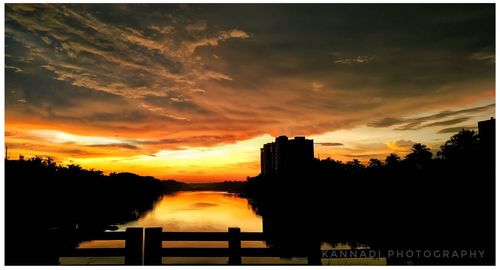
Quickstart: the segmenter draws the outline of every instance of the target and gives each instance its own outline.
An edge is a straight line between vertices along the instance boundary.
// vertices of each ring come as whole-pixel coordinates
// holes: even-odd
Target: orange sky
[[[213,5],[209,6],[191,5],[10,5],[6,6],[5,39],[5,140],[9,150],[9,157],[52,156],[61,164],[74,163],[108,172],[129,171],[143,175],[194,182],[206,181],[243,180],[260,172],[259,148],[279,135],[306,136],[315,140],[315,155],[343,160],[381,158],[393,151],[404,156],[414,142],[425,143],[434,150],[460,128],[475,129],[478,121],[488,119],[495,114],[494,66],[494,9],[487,5],[434,7],[429,6],[374,6]]]

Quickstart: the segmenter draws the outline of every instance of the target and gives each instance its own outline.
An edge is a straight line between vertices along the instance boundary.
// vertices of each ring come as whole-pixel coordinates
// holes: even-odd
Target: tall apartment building
[[[314,145],[313,140],[302,137],[295,137],[294,139],[290,139],[286,136],[280,136],[276,138],[275,142],[264,144],[261,150],[261,175],[273,175],[281,173],[288,173],[302,170],[308,167],[314,159]]]

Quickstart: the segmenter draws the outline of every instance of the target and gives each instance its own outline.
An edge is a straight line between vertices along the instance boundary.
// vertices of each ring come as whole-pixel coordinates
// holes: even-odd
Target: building
[[[495,157],[495,119],[492,117],[491,119],[483,121],[478,122],[478,127],[480,146],[481,156],[488,161],[494,163]]]
[[[314,145],[313,140],[302,137],[295,137],[294,139],[290,139],[286,136],[280,136],[276,138],[275,142],[264,144],[261,150],[261,175],[272,175],[284,173],[290,173],[300,171],[302,171],[310,165],[314,159]]]

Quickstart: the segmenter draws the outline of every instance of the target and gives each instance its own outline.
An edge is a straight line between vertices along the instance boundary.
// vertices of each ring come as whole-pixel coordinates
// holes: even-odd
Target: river
[[[123,231],[129,227],[162,227],[163,231],[222,232],[227,231],[229,227],[239,227],[242,232],[262,232],[262,218],[253,211],[247,199],[239,197],[232,193],[216,191],[186,191],[163,196],[156,204],[153,209],[135,221],[120,225],[118,230]],[[106,264],[123,263],[123,258],[115,258],[107,257],[105,258],[61,258],[62,264]],[[163,247],[227,247],[227,242],[201,242],[192,241],[188,242],[164,242]],[[164,258],[162,263],[219,263],[223,264],[227,263],[227,258]],[[80,248],[124,247],[124,241],[92,241],[80,243]],[[266,247],[265,243],[260,241],[242,241],[242,247]]]
[[[124,224],[118,225],[119,231],[123,231],[129,227],[162,227],[163,231],[184,232],[225,232],[230,227],[239,227],[242,232],[262,232],[262,218],[253,211],[247,199],[239,197],[232,193],[216,191],[186,191],[163,196],[156,204],[153,209],[134,221]],[[117,257],[66,258],[60,258],[61,264],[123,264],[123,258]],[[170,258],[163,258],[163,264],[227,264],[227,258]],[[306,264],[307,260],[303,258],[282,259],[278,258],[243,258],[243,264],[250,264],[254,263],[261,264]],[[163,242],[163,247],[227,247],[227,242],[169,241],[171,242]],[[91,241],[81,243],[79,248],[124,247],[124,241]],[[267,247],[264,241],[242,241],[242,247]]]

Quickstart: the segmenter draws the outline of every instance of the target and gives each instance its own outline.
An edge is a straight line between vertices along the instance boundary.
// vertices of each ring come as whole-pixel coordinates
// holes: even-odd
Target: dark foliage
[[[182,188],[184,184],[174,181],[161,181],[152,177],[144,177],[129,173],[112,173],[107,177],[100,171],[82,169],[79,165],[58,166],[52,159],[33,158],[28,160],[6,160],[5,206],[6,214],[6,264],[44,264],[43,246],[47,244],[48,230],[56,230],[66,232],[68,236],[65,245],[70,247],[76,245],[79,240],[71,237],[79,232],[103,231],[111,225],[120,224],[136,219],[152,208],[165,192],[172,192]],[[41,245],[41,251],[29,253],[26,248]]]
[[[185,186],[185,190],[193,191],[200,190],[224,191],[228,192],[239,193],[244,192],[246,186],[246,182],[240,181],[223,181],[223,182],[201,183],[196,183],[186,184]]]
[[[248,187],[246,196],[250,198],[255,211],[263,216],[264,231],[270,239],[269,243],[290,252],[304,246],[311,239],[327,240],[333,243],[347,242],[353,245],[366,244],[373,248],[384,249],[452,249],[485,250],[485,257],[474,260],[437,258],[417,261],[391,260],[391,264],[415,263],[420,264],[494,264],[495,203],[494,184],[495,179],[493,163],[480,155],[478,138],[473,131],[462,130],[442,146],[437,158],[433,159],[428,147],[421,144],[414,144],[410,152],[403,160],[395,154],[390,154],[383,163],[379,160],[372,159],[365,168],[357,159],[346,163],[332,159],[316,160],[313,166],[293,175],[258,176],[248,179]],[[289,239],[291,235],[301,235],[304,242]]]

